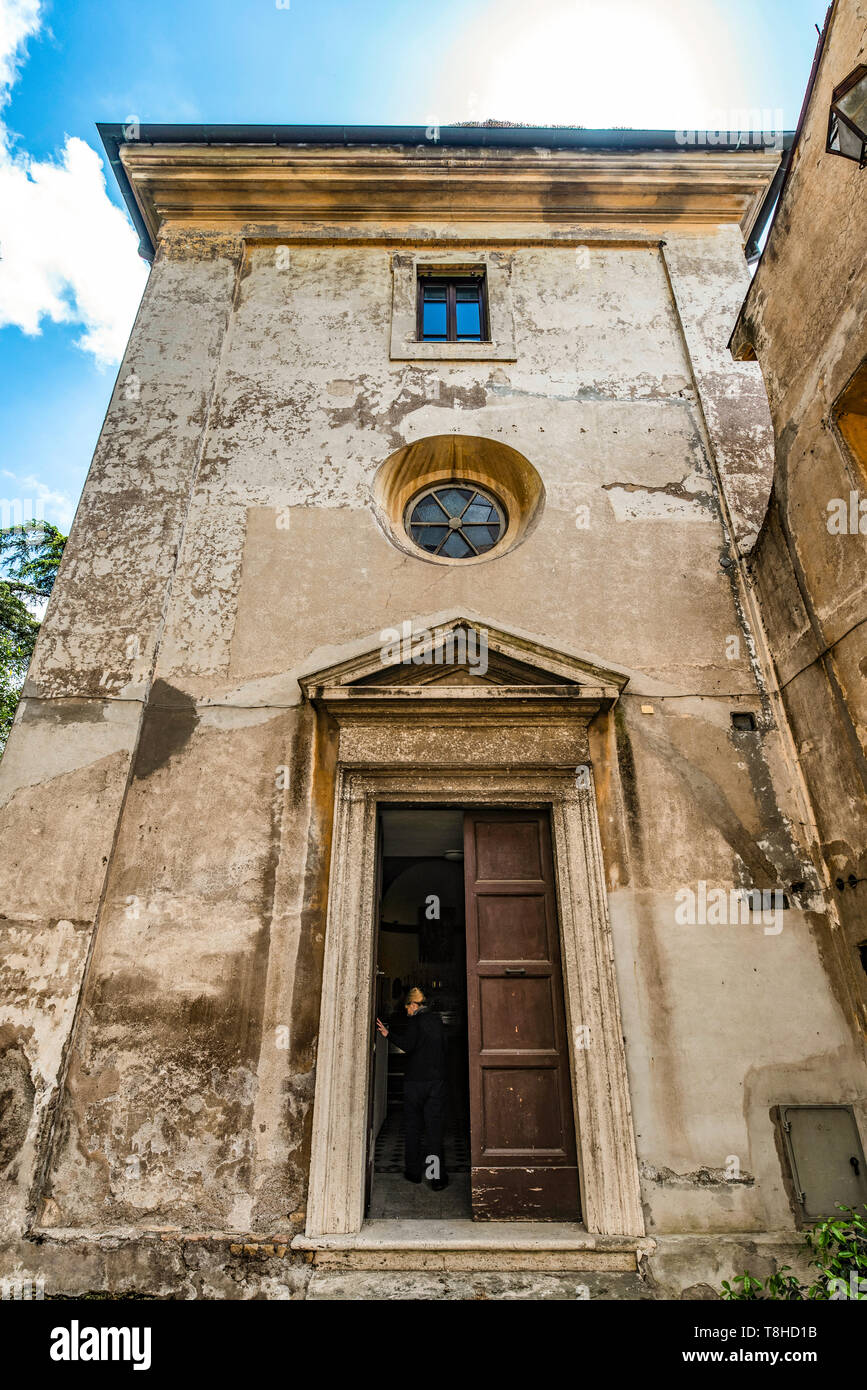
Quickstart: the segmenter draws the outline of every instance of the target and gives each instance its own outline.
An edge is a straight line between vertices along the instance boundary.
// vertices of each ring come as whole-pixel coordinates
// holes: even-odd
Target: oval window
[[[471,559],[493,549],[506,530],[506,517],[502,505],[490,494],[473,485],[456,482],[432,486],[416,496],[408,505],[406,511],[406,529],[414,543],[429,554],[456,560]]]

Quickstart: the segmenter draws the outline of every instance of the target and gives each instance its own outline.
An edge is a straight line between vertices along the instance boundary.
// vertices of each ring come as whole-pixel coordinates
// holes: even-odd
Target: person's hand
[[[380,1033],[383,1037],[387,1037],[389,1030],[387,1028],[377,1016],[376,1021],[376,1026]]]

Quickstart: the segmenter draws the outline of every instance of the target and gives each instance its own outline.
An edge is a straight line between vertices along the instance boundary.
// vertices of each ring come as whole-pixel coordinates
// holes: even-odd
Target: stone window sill
[[[515,361],[517,356],[513,348],[494,342],[436,342],[412,340],[402,344],[392,345],[390,356],[392,360],[492,360]]]

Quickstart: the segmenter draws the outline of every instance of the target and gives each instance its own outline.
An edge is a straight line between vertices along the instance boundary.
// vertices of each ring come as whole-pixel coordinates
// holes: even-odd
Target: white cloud
[[[27,334],[39,334],[44,319],[82,325],[83,331],[76,344],[106,366],[120,361],[147,276],[147,269],[137,254],[137,239],[124,214],[107,197],[102,162],[94,150],[80,138],[67,137],[58,160],[35,161],[25,153],[13,152],[5,125],[0,121],[0,327],[13,324]],[[0,109],[4,105],[23,59],[25,42],[41,27],[40,0],[0,0]]]
[[[12,323],[28,334],[38,333],[43,318],[84,325],[78,344],[104,364],[120,361],[146,278],[146,269],[137,254],[137,240],[123,213],[108,200],[99,156],[83,140],[68,137],[59,161],[37,162],[0,153],[0,326]]]
[[[43,483],[34,474],[19,475],[2,468],[0,477],[0,527],[22,524],[34,517],[52,522],[67,534],[74,516],[76,503],[67,493],[55,490]]]
[[[27,39],[38,31],[40,24],[40,14],[41,0],[0,0],[0,105],[5,104],[9,89],[16,79],[18,68],[23,59],[23,50]]]

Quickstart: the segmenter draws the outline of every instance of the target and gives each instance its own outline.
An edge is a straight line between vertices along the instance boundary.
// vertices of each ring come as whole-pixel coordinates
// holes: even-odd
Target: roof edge
[[[354,146],[385,145],[548,149],[641,152],[658,151],[701,154],[708,152],[763,152],[771,148],[783,149],[783,162],[761,206],[750,240],[758,239],[773,206],[793,138],[793,132],[775,132],[772,144],[759,132],[718,133],[721,138],[712,144],[688,140],[693,131],[637,129],[600,129],[558,126],[450,126],[203,124],[97,123],[96,127],[140,241],[139,254],[152,261],[155,248],[119,153],[124,144],[186,144],[272,146],[291,145]]]

